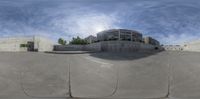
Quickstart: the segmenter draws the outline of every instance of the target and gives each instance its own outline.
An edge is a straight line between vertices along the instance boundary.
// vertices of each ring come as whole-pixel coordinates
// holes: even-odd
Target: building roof
[[[123,29],[109,29],[102,31],[97,33],[97,34],[106,33],[110,31],[120,31],[118,30],[125,31],[130,31],[136,33],[141,34],[141,33],[135,30]]]

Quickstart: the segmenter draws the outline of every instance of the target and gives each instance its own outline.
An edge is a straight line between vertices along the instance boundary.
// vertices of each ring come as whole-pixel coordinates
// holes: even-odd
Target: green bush
[[[67,42],[65,42],[67,41],[62,38],[59,38],[58,41],[58,43],[62,45],[66,45]]]
[[[28,45],[26,44],[20,44],[20,47],[28,47]]]
[[[78,36],[76,38],[72,38],[72,41],[70,41],[70,44],[81,45],[89,44],[88,43],[86,40],[82,39]]]

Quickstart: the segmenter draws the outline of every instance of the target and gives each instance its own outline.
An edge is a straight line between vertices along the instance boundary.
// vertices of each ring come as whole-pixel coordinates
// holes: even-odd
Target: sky
[[[103,30],[110,29],[116,29],[121,28],[135,30],[141,32],[145,36],[150,36],[155,38],[161,42],[161,44],[180,44],[185,42],[189,42],[195,40],[200,39],[200,0],[0,0],[0,37],[26,36],[37,35],[44,36],[49,38],[56,42],[58,38],[62,37],[68,41],[73,37],[79,36],[84,38],[90,35],[95,35],[99,32]]]

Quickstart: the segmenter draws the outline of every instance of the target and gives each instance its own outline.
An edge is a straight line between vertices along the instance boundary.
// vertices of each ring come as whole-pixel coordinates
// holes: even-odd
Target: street
[[[95,53],[73,54],[55,54],[47,53],[25,52],[0,52],[0,98],[15,98],[27,99],[37,98],[35,99],[44,98],[57,98],[66,99],[66,97],[83,98],[126,98],[133,99],[164,98],[177,99],[199,98],[200,96],[200,60],[200,53],[195,52],[162,51],[164,52],[145,52],[123,53],[115,53],[103,52]]]

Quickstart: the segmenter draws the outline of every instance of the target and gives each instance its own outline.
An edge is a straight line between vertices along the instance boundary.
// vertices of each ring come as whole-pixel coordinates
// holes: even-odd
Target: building
[[[191,51],[200,52],[200,40],[196,40],[194,41],[188,42],[183,45],[183,50],[187,51]]]
[[[85,38],[85,39],[89,44],[93,43],[97,41],[97,37],[91,35]]]
[[[147,44],[156,45],[160,45],[159,41],[158,41],[155,39],[151,37],[144,37],[143,40],[144,43]]]
[[[15,52],[22,51],[52,51],[53,49],[53,42],[50,40],[46,38],[38,36],[31,36],[27,37],[12,37],[4,38],[0,38],[0,51],[11,51]]]
[[[89,51],[87,50],[94,51],[102,51],[121,52],[128,52],[145,51],[143,52],[150,51],[162,51],[163,49],[160,45],[158,41],[150,37],[147,37],[148,43],[147,41],[146,44],[143,41],[142,34],[138,32],[133,30],[121,29],[110,29],[108,30],[107,30],[97,33],[97,37],[92,36],[88,36],[88,37],[84,39],[86,40],[91,44],[81,45],[68,45],[62,46],[64,45],[58,45],[54,47],[54,50],[56,51],[60,51],[79,50],[84,50]]]
[[[179,51],[182,51],[183,49],[184,48],[180,45],[163,45],[164,50]]]
[[[97,41],[116,41],[114,40],[121,41],[131,41],[138,42],[142,42],[142,34],[138,32],[133,30],[121,29],[109,29],[111,30],[107,30],[97,33]]]
[[[165,45],[162,47],[166,50],[180,51],[187,51],[200,52],[200,40],[196,40],[196,41],[187,42],[181,45]]]

